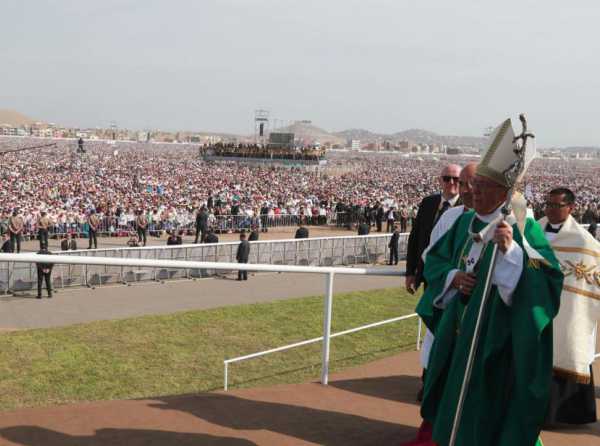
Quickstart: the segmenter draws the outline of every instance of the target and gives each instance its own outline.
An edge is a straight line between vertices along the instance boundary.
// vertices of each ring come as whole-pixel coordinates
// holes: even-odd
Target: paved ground
[[[323,295],[325,291],[325,279],[323,275],[311,274],[291,274],[263,273],[249,276],[249,281],[239,282],[234,279],[234,275],[218,278],[171,281],[163,284],[155,282],[141,282],[130,286],[118,285],[99,287],[95,289],[79,288],[58,290],[52,299],[37,300],[34,293],[16,296],[0,296],[0,330],[50,327],[68,325],[99,320],[117,319],[154,314],[165,314],[181,311],[278,300],[315,295]],[[334,284],[334,293],[341,292],[394,287],[403,285],[403,277],[365,276],[336,276]]]
[[[327,388],[316,383],[309,383],[181,396],[158,397],[154,399],[87,403],[74,405],[13,411],[0,413],[0,445],[65,446],[217,445],[222,446],[281,445],[398,445],[413,438],[420,423],[419,409],[414,400],[419,384],[418,353],[411,352],[378,361],[334,375]],[[600,445],[600,422],[584,427],[541,433],[545,446],[587,446]],[[596,366],[595,372],[600,376],[600,367]],[[600,411],[600,397],[596,403]]]
[[[347,236],[356,235],[356,231],[352,231],[334,226],[309,226],[310,237],[318,237]],[[260,240],[276,240],[293,238],[297,227],[282,227],[280,228],[271,228],[267,233],[260,233]],[[109,248],[126,247],[128,237],[98,237],[98,248]],[[224,233],[222,234],[217,234],[220,242],[224,242],[239,241],[239,233],[234,233],[228,234]],[[22,252],[39,250],[39,242],[35,240],[22,243]],[[165,233],[161,238],[153,237],[148,237],[148,245],[166,245],[167,236]],[[60,250],[60,240],[54,239],[49,239],[50,250]],[[89,241],[85,239],[76,239],[77,243],[79,249],[87,249]],[[193,243],[195,236],[184,236],[184,243]],[[376,235],[376,232],[371,233]]]

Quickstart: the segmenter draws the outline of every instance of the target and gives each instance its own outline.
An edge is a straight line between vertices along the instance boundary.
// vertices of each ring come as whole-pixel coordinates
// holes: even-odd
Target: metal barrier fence
[[[209,218],[209,226],[214,228],[215,232],[233,232],[248,229],[253,225],[259,228],[294,227],[301,221],[309,225],[335,225],[342,226],[357,223],[359,218],[357,214],[341,212],[324,215],[308,215],[304,216],[291,214],[265,215],[259,215],[252,217],[244,215],[217,215]],[[133,220],[125,221],[118,217],[101,217],[97,233],[101,236],[115,237],[126,236],[136,231],[136,226]],[[149,223],[148,230],[150,235],[156,235],[160,232],[166,231],[181,230],[189,234],[195,234],[195,218],[190,217],[180,220],[168,220]],[[69,233],[82,237],[87,237],[89,233],[89,226],[87,222],[72,222],[68,223],[57,223],[49,226],[49,237],[61,237]],[[24,226],[22,237],[29,239],[37,238],[37,224],[28,221]]]
[[[339,266],[382,263],[388,259],[390,234],[380,235],[328,237],[251,242],[249,263],[279,265],[318,266]],[[128,283],[144,281],[161,281],[173,279],[210,277],[219,274],[215,269],[191,268],[186,269],[150,268],[138,268],[104,265],[69,265],[57,264],[53,270],[52,277],[54,288],[61,288],[79,286],[88,286],[93,287],[117,283]],[[239,241],[214,244],[197,244],[170,246],[154,246],[135,248],[119,248],[71,251],[60,252],[61,255],[91,258],[97,257],[119,259],[170,260],[183,260],[201,262],[236,263],[236,254]],[[4,254],[0,254],[0,290],[6,292],[22,292],[32,290],[37,284],[37,269],[35,263],[16,263],[1,261]],[[408,234],[400,234],[399,253],[401,257],[406,255]]]

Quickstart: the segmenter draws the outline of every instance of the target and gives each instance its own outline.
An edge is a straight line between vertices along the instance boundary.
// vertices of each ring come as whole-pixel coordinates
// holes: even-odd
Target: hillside
[[[323,129],[306,122],[299,121],[289,126],[279,128],[275,131],[285,133],[294,133],[296,138],[303,140],[307,143],[312,143],[317,141],[323,144],[327,143],[336,144],[345,144],[346,139],[330,133]]]
[[[11,126],[16,127],[26,125],[30,125],[36,121],[20,113],[13,110],[5,109],[0,109],[0,125],[7,124]]]
[[[430,131],[419,129],[411,129],[397,132],[390,134],[376,133],[363,129],[349,129],[333,134],[347,140],[355,139],[365,143],[379,141],[388,141],[392,143],[397,143],[401,141],[409,141],[414,143],[427,144],[433,144],[453,146],[465,146],[484,147],[487,140],[485,137],[456,136],[440,135]]]

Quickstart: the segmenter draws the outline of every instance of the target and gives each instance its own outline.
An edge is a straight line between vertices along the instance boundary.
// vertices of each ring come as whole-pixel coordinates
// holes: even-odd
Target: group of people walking
[[[597,321],[600,317],[600,243],[572,218],[571,213],[576,207],[576,195],[565,186],[550,188],[545,197],[545,216],[537,222],[522,196],[516,195],[512,202],[512,214],[502,215],[510,186],[491,156],[462,167],[452,164],[444,167],[439,178],[441,192],[422,199],[408,242],[405,287],[413,295],[422,284],[424,292],[416,309],[428,328],[421,354],[423,385],[418,395],[423,421],[416,439],[405,446],[447,445],[452,434],[458,445],[527,445],[542,444],[539,435],[542,428],[563,424],[583,424],[596,422],[596,404],[592,365],[595,353]],[[466,392],[463,385],[476,325],[480,328]],[[487,274],[491,282],[487,309],[479,317],[479,308],[486,291]],[[491,266],[494,248],[498,250],[495,267]],[[461,417],[453,425],[460,401]]]

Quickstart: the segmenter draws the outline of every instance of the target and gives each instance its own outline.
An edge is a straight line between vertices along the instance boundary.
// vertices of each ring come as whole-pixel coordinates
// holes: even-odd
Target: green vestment
[[[552,369],[552,320],[558,312],[563,277],[555,257],[539,225],[531,219],[527,219],[524,232],[529,245],[544,257],[545,261],[530,260],[523,246],[523,241],[517,225],[513,225],[513,239],[523,250],[523,264],[521,276],[512,296],[512,305],[508,307],[500,297],[497,287],[493,286],[484,317],[469,388],[466,396],[456,446],[535,446],[547,410]],[[435,337],[427,370],[421,416],[433,424],[433,440],[440,446],[446,446],[449,441],[454,416],[466,365],[493,247],[491,242],[484,249],[479,261],[477,283],[469,300],[459,293],[443,311],[432,303],[443,291],[448,273],[454,269],[464,270],[464,259],[472,243],[468,230],[472,220],[475,233],[485,226],[471,211],[462,215],[445,235],[432,248],[427,255],[424,273],[428,286],[416,309]]]

